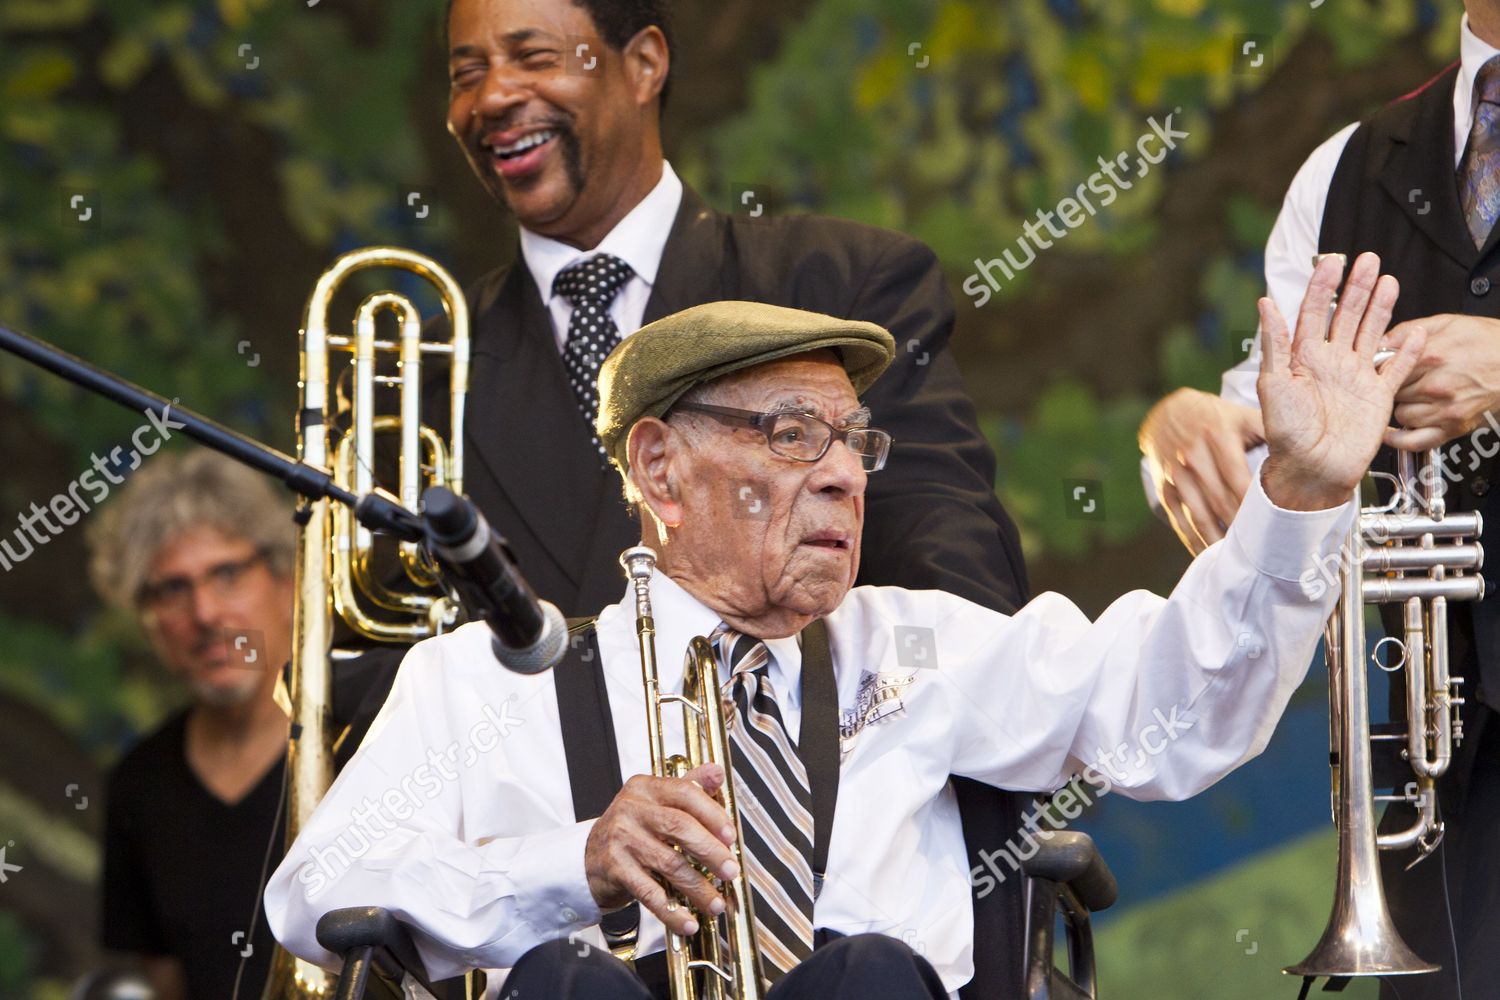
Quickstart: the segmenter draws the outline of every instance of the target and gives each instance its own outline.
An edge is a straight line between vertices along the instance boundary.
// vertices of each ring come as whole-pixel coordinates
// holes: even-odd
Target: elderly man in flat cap
[[[641,516],[641,541],[657,553],[651,592],[662,691],[679,691],[690,637],[711,638],[730,725],[732,771],[763,972],[772,998],[950,997],[972,974],[971,880],[949,777],[956,773],[1006,787],[1050,791],[1080,775],[1095,792],[1174,800],[1195,794],[1261,750],[1310,661],[1334,595],[1307,595],[1296,582],[1313,560],[1334,558],[1354,513],[1349,499],[1382,438],[1393,395],[1421,349],[1417,334],[1377,373],[1371,361],[1397,291],[1366,259],[1353,271],[1326,340],[1322,333],[1337,278],[1321,271],[1303,308],[1294,347],[1274,306],[1262,300],[1268,341],[1260,385],[1271,455],[1225,540],[1200,554],[1168,600],[1138,590],[1117,600],[1093,623],[1059,594],[1044,594],[1010,617],[942,592],[852,586],[859,562],[865,485],[886,463],[890,441],[858,398],[895,354],[891,337],[877,326],[772,306],[730,301],[697,307],[648,325],[617,348],[604,367],[598,430]],[[663,924],[682,935],[725,908],[718,880],[734,878],[733,821],[718,801],[723,769],[706,763],[683,778],[651,777],[634,601],[629,591],[580,630],[557,679],[597,693],[597,721],[560,720],[552,679],[506,672],[492,658],[488,627],[473,624],[413,648],[371,733],[275,874],[265,899],[273,932],[293,953],[331,964],[312,932],[319,915],[338,906],[383,905],[414,926],[420,955],[434,979],[472,967],[507,969],[499,995],[508,998],[661,998]],[[640,913],[634,968],[601,947],[619,911]],[[667,752],[683,746],[681,719],[664,711]],[[673,906],[664,884],[688,901]]]

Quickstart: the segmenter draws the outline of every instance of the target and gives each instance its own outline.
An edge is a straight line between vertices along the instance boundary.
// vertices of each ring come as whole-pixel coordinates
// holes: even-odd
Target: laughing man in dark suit
[[[593,377],[615,339],[652,320],[705,301],[753,299],[876,322],[896,335],[901,358],[868,395],[895,437],[890,480],[871,490],[864,582],[948,590],[999,610],[1013,611],[1028,595],[1017,531],[993,494],[994,462],[947,346],[954,310],[936,258],[925,245],[892,231],[817,216],[724,216],[682,183],[663,157],[659,121],[670,72],[670,30],[661,1],[641,0],[453,0],[449,14],[451,94],[447,125],[485,186],[520,224],[521,259],[486,276],[471,290],[476,353],[469,406],[471,495],[511,543],[535,588],[570,614],[616,600],[623,581],[615,557],[639,536],[615,478],[591,440]],[[755,484],[741,484],[748,517],[755,513]]]
[[[870,485],[860,583],[944,590],[1008,613],[1029,598],[1018,533],[994,494],[995,463],[947,346],[955,314],[937,259],[927,246],[896,232],[812,215],[721,215],[682,182],[663,157],[660,122],[671,75],[671,31],[664,0],[450,0],[448,15],[450,94],[448,126],[483,185],[520,223],[520,259],[485,276],[469,290],[474,339],[471,387],[466,414],[469,494],[509,542],[534,588],[569,614],[584,614],[617,600],[624,584],[616,556],[639,539],[639,530],[593,434],[598,366],[616,342],[652,320],[707,301],[754,300],[877,323],[895,336],[900,357],[865,397],[895,440],[884,481]],[[972,783],[958,782],[970,846],[1000,843],[1019,826],[1019,802]],[[1022,924],[1018,894],[995,893],[976,913],[978,935],[991,942],[996,976],[1016,976],[1007,965]],[[763,509],[759,483],[728,483],[750,518]]]

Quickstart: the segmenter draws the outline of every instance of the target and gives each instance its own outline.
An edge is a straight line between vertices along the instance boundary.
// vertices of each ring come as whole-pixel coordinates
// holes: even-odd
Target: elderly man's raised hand
[[[1366,473],[1389,424],[1395,395],[1421,356],[1426,331],[1409,327],[1393,355],[1377,369],[1373,359],[1388,326],[1399,289],[1395,277],[1379,275],[1379,257],[1367,252],[1356,259],[1325,337],[1325,323],[1341,269],[1336,259],[1323,260],[1316,268],[1298,316],[1295,340],[1272,300],[1263,297],[1259,304],[1263,335],[1261,370],[1257,385],[1269,453],[1262,470],[1262,485],[1272,502],[1285,509],[1310,510],[1331,508],[1345,502]]]

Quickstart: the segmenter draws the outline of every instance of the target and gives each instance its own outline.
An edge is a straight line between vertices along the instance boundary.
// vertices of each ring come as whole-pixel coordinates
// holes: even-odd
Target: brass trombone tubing
[[[304,372],[304,414],[319,414],[324,422],[321,446],[326,457],[330,427],[328,352],[333,349],[352,354],[353,419],[336,452],[336,473],[362,494],[373,485],[374,432],[396,425],[401,429],[399,487],[401,503],[414,510],[421,483],[421,442],[428,443],[434,480],[461,494],[463,487],[463,411],[469,368],[468,306],[461,289],[447,271],[422,254],[396,247],[372,247],[343,254],[318,280],[303,315],[303,358],[316,357],[318,362]],[[331,590],[337,612],[356,632],[383,641],[413,642],[433,634],[451,610],[446,598],[392,590],[372,572],[373,537],[345,511],[336,510],[329,559],[333,566]],[[420,316],[407,296],[386,292],[367,296],[356,312],[353,337],[328,334],[328,309],[337,290],[356,271],[374,267],[396,267],[426,278],[437,287],[454,335],[445,343],[422,341]],[[422,354],[444,355],[449,363],[450,440],[445,450],[439,437],[420,429]],[[391,381],[377,373],[378,355],[400,351],[401,419],[375,416],[376,385]],[[430,586],[437,579],[413,542],[400,544],[400,562],[415,585]],[[394,311],[401,321],[397,339],[377,338],[375,322],[381,311]],[[363,601],[396,613],[400,621],[374,615],[365,609]]]
[[[343,254],[319,278],[304,308],[300,345],[299,408],[297,416],[298,458],[312,467],[329,469],[334,433],[330,403],[330,350],[348,351],[365,358],[354,391],[368,417],[376,378],[372,356],[387,345],[373,335],[374,312],[387,307],[403,312],[402,364],[409,365],[424,353],[448,354],[451,449],[442,463],[450,490],[463,492],[463,413],[469,369],[468,308],[461,288],[441,266],[422,254],[396,247],[370,247]],[[288,751],[285,843],[293,843],[333,780],[330,649],[335,608],[357,630],[376,621],[361,610],[349,583],[360,562],[355,547],[358,534],[351,518],[336,519],[327,498],[310,502],[299,535],[296,564],[292,662],[287,676],[292,708],[292,735]],[[450,344],[413,344],[413,332],[420,337],[420,323],[413,307],[401,296],[375,295],[362,304],[354,337],[329,335],[329,309],[336,293],[350,274],[372,267],[397,267],[425,278],[438,287],[453,332]],[[277,947],[262,995],[265,1000],[332,996],[338,977]],[[347,490],[351,483],[369,483],[370,450],[359,451],[346,434],[339,466],[332,471],[337,485]],[[445,600],[428,600],[421,622],[399,628],[400,638],[418,638],[433,633],[444,618]],[[375,420],[362,424],[367,434]]]

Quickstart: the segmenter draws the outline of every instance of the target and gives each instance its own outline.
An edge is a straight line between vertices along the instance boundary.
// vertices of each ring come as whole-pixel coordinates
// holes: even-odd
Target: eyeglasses
[[[155,614],[181,614],[190,607],[195,589],[204,584],[215,597],[228,598],[237,594],[250,570],[267,557],[267,552],[263,548],[240,560],[222,562],[212,566],[197,576],[175,576],[141,585],[138,601],[141,607]]]
[[[891,436],[883,430],[861,427],[841,429],[809,414],[790,412],[765,413],[693,403],[678,403],[673,410],[702,413],[728,425],[748,426],[764,434],[769,448],[776,454],[801,462],[818,462],[835,440],[842,441],[859,457],[866,472],[879,471],[885,464],[891,444]]]

